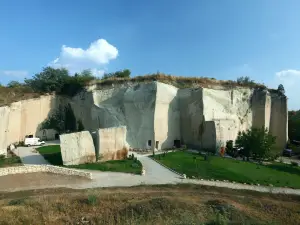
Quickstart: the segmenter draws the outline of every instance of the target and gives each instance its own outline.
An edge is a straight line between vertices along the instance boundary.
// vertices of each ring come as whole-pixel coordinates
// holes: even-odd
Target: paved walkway
[[[20,157],[21,160],[24,165],[31,165],[33,164],[38,165],[42,165],[46,164],[49,165],[49,163],[37,152],[35,152],[34,147],[17,147],[17,148],[12,151],[16,154],[16,155]]]
[[[20,187],[6,187],[5,191],[10,191],[36,189],[51,188],[63,187],[77,189],[81,189],[101,187],[123,187],[134,186],[143,184],[147,185],[164,184],[170,184],[187,183],[228,188],[250,190],[262,192],[280,193],[300,195],[300,190],[295,189],[267,187],[246,185],[242,184],[218,181],[213,181],[190,179],[182,179],[180,176],[157,163],[146,155],[140,155],[136,153],[133,153],[141,162],[146,171],[146,175],[144,176],[124,173],[93,171],[87,170],[92,173],[93,180],[86,180],[78,182],[64,180],[64,182],[59,181],[59,176],[53,176],[53,181],[49,183],[50,176],[47,178],[48,182],[44,182],[40,181],[40,185],[35,182],[29,183]],[[21,159],[24,164],[49,164],[39,153],[32,152],[33,148],[31,147],[20,147],[13,151],[22,158]],[[4,191],[4,190],[0,187],[0,191]],[[22,176],[26,177],[27,173]],[[2,178],[0,176],[0,184]]]

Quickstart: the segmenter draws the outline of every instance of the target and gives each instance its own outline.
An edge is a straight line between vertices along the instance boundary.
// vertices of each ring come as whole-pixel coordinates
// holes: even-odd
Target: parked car
[[[44,145],[45,143],[44,141],[40,141],[40,138],[31,136],[32,135],[28,135],[31,137],[28,137],[26,136],[24,143],[25,146],[37,146]]]
[[[293,156],[293,152],[292,149],[284,149],[282,155],[285,156],[289,157]]]

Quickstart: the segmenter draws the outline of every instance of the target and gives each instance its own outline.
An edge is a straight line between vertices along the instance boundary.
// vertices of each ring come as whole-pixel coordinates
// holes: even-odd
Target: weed
[[[8,202],[9,207],[10,206],[21,205],[25,203],[26,198],[22,198],[18,199],[13,199]]]
[[[98,201],[97,196],[93,195],[88,195],[88,196],[87,200],[89,201],[87,201],[89,205],[96,205]]]

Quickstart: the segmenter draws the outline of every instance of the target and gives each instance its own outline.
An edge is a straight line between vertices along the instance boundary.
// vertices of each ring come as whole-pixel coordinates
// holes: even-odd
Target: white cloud
[[[80,72],[85,69],[90,69],[95,74],[93,75],[102,76],[105,70],[105,65],[109,64],[110,61],[116,59],[118,55],[118,49],[112,45],[108,43],[105,39],[98,39],[90,44],[90,46],[86,49],[69,47],[65,45],[62,46],[61,51],[59,57],[52,61],[49,65],[56,68],[63,67],[67,68],[71,73]]]
[[[13,77],[23,78],[27,76],[28,75],[28,71],[20,70],[3,70],[5,71],[0,71],[0,74],[2,74],[6,76]]]
[[[288,104],[290,109],[300,109],[300,104],[299,100],[300,92],[300,70],[289,69],[287,70],[283,70],[276,73],[276,77],[275,79],[277,84],[283,84],[284,87],[288,98]]]

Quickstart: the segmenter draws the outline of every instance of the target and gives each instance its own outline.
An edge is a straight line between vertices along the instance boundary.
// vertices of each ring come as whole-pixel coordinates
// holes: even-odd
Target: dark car
[[[293,153],[292,149],[285,149],[282,154],[284,156],[290,157],[294,154]]]

